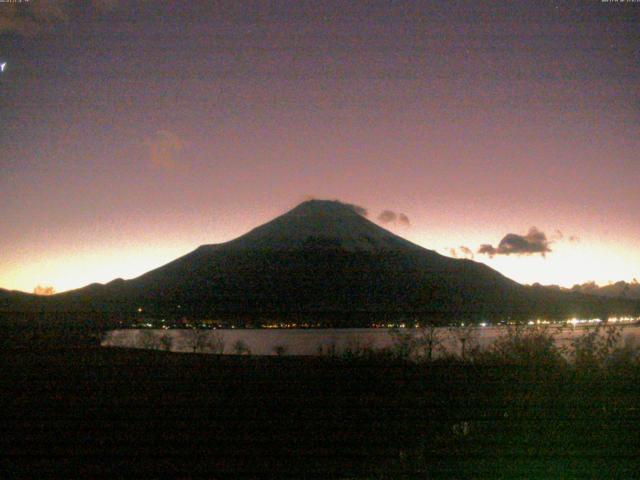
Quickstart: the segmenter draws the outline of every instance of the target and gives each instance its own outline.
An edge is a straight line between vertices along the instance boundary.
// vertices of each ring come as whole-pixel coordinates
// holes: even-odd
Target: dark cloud
[[[394,212],[389,210],[385,210],[378,215],[378,220],[383,223],[387,224],[388,223],[395,223],[397,219],[397,214]]]
[[[540,254],[544,257],[547,253],[552,251],[550,248],[550,242],[547,238],[544,232],[539,231],[536,227],[531,227],[529,231],[526,235],[521,235],[510,233],[505,236],[500,242],[498,246],[494,247],[489,244],[482,244],[477,253],[489,255],[491,258],[495,255],[525,255]]]
[[[359,205],[349,203],[341,202],[339,200],[335,200],[350,208],[356,213],[359,215],[366,217],[368,216],[368,210],[365,208]]]
[[[492,257],[497,253],[497,249],[495,249],[492,245],[488,244],[482,244],[479,248],[477,252],[476,253],[490,255],[488,256]]]
[[[398,223],[404,226],[410,226],[410,221],[407,215],[403,213],[397,213],[393,211],[389,210],[385,210],[379,214],[377,218],[381,222],[385,224]]]

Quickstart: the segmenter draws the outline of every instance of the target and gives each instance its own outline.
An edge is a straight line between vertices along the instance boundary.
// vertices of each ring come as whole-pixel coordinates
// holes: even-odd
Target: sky
[[[640,277],[640,3],[628,1],[529,2],[293,1],[140,1],[96,0],[84,2],[34,0],[0,5],[0,95],[0,287],[31,292],[38,286],[62,291],[119,277],[132,278],[205,244],[225,242],[311,198],[337,199],[366,207],[370,219],[413,242],[448,256],[473,258],[520,282],[568,286],[593,280],[601,284]]]

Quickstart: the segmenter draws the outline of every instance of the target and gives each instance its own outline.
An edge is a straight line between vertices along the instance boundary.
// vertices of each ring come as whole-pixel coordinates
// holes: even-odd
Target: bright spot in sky
[[[0,64],[0,72],[4,72],[5,68],[7,64],[6,62]]]

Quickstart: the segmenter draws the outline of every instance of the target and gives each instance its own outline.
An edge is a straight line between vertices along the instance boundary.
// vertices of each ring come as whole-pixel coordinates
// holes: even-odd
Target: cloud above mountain
[[[462,254],[467,258],[471,258],[472,259],[474,258],[474,254],[472,250],[468,247],[464,246],[460,246],[459,249]]]
[[[388,224],[399,224],[405,226],[410,226],[410,221],[407,215],[403,213],[397,213],[393,211],[389,210],[384,210],[379,214],[377,218],[381,223]]]
[[[365,217],[369,215],[368,209],[360,205],[348,202],[343,201],[336,198],[330,201],[332,201],[340,204],[344,206],[349,208],[359,215]],[[325,198],[320,198],[314,195],[307,194],[303,196],[303,201],[324,200],[328,200]]]
[[[347,206],[353,210],[353,211],[359,215],[366,217],[368,216],[368,211],[366,208],[359,205],[349,203],[341,202],[339,203],[341,203],[346,206]]]
[[[379,214],[378,219],[380,221],[383,223],[391,223],[396,221],[397,217],[396,213],[388,210],[385,210]]]
[[[531,227],[526,235],[511,233],[504,236],[496,248],[490,244],[485,244],[481,245],[477,252],[492,257],[496,255],[532,255],[539,254],[545,257],[547,253],[551,253],[550,242],[545,233],[539,230],[535,227]]]
[[[457,248],[448,248],[447,250],[451,257],[455,258],[459,258],[474,259],[475,257],[474,253],[469,247],[465,246],[460,246]]]

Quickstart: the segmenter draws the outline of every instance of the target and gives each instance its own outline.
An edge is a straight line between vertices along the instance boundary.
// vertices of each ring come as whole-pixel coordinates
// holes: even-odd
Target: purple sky
[[[0,287],[30,291],[40,283],[60,291],[98,281],[133,277],[206,243],[224,242],[285,211],[308,197],[336,198],[367,207],[374,222],[383,210],[406,214],[410,221],[382,224],[402,236],[446,255],[470,255],[520,282],[570,285],[591,280],[603,283],[640,277],[640,3],[574,2],[302,2],[134,2],[98,0],[88,3],[34,0],[20,5],[0,3],[0,63],[8,62],[0,77]],[[546,236],[549,253],[478,255],[480,245],[498,246],[507,233],[524,237],[533,225]]]

